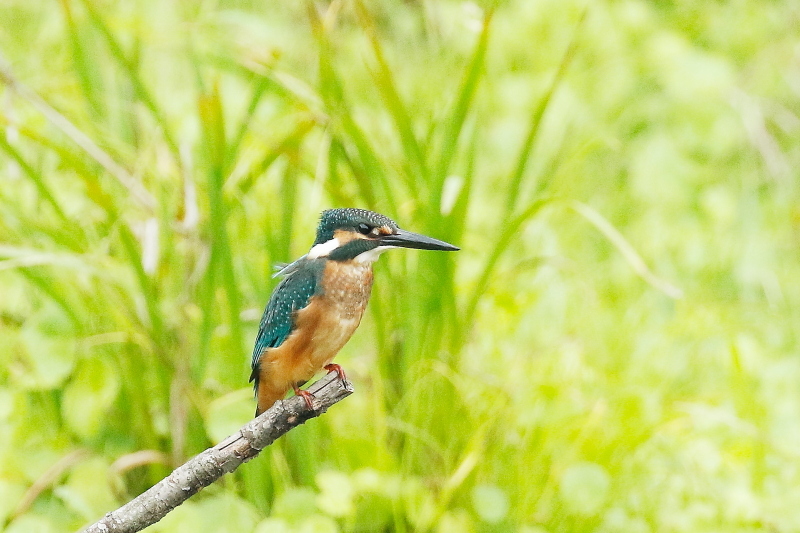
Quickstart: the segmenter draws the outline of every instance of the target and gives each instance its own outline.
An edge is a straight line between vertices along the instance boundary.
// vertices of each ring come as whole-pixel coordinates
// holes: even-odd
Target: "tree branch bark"
[[[106,514],[102,519],[84,529],[84,533],[133,533],[155,523],[180,504],[227,473],[232,472],[242,464],[257,456],[262,450],[291,429],[323,413],[332,405],[350,395],[354,391],[349,382],[340,380],[336,372],[331,372],[307,388],[314,396],[313,409],[309,409],[302,398],[294,397],[281,401],[244,426],[240,430],[215,446],[207,449],[176,469],[171,474],[124,506]]]

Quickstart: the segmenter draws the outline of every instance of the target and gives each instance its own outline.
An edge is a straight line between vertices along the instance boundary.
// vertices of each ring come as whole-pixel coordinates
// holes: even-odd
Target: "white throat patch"
[[[354,260],[359,263],[366,264],[370,264],[375,262],[379,258],[380,254],[389,249],[396,248],[396,246],[379,246],[375,248],[362,253],[355,257]]]
[[[320,257],[324,257],[328,256],[331,252],[340,246],[340,242],[335,238],[334,238],[324,243],[317,244],[312,247],[307,255],[308,259],[315,259]]]

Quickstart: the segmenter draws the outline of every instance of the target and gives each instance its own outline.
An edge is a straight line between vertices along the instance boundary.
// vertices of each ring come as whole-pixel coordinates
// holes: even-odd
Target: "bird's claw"
[[[296,396],[302,397],[305,402],[308,409],[314,409],[314,395],[308,391],[297,388],[295,388],[295,392]]]
[[[314,410],[314,402],[315,396],[306,390],[301,389],[296,385],[293,386],[295,395],[303,398],[308,408]],[[324,370],[336,372],[338,376],[342,381],[346,382],[346,374],[340,365],[332,363],[324,366]]]
[[[337,364],[331,363],[324,366],[324,369],[328,371],[332,371],[336,372],[338,376],[342,381],[346,381],[346,375],[342,367]]]

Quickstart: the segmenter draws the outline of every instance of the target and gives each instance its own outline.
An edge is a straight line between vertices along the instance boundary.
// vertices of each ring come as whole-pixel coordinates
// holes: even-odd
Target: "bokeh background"
[[[0,9],[0,528],[11,533],[74,531],[135,496],[189,457],[226,437],[253,415],[249,355],[262,309],[274,285],[273,265],[306,253],[321,209],[348,206],[371,208],[397,219],[402,226],[459,244],[457,255],[395,250],[377,264],[375,293],[361,328],[338,358],[354,382],[357,393],[288,436],[148,529],[154,532],[567,532],[799,531],[800,527],[800,223],[800,7],[796,1],[583,0],[270,2],[253,0],[179,1],[5,0]]]

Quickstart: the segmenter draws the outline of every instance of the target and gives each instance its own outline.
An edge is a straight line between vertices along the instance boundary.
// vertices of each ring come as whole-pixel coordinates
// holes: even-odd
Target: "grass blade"
[[[334,57],[327,36],[327,30],[320,19],[315,7],[309,4],[308,11],[313,33],[317,40],[319,51],[319,90],[324,103],[331,117],[331,124],[334,129],[331,134],[334,139],[338,138],[345,150],[346,160],[356,176],[356,181],[366,206],[370,208],[377,208],[377,194],[373,185],[374,179],[384,191],[382,197],[390,206],[389,211],[394,215],[395,207],[393,199],[394,192],[388,180],[385,169],[366,135],[356,122],[345,98],[343,85],[333,65]],[[346,152],[349,144],[357,153],[357,159]],[[363,165],[363,171],[357,163],[356,159]]]
[[[489,33],[493,11],[488,11],[484,18],[483,27],[470,63],[465,72],[452,113],[445,123],[445,127],[442,137],[442,143],[434,176],[433,193],[433,201],[436,206],[441,204],[442,185],[453,160],[461,133],[481,76],[488,47]]]
[[[213,84],[212,93],[201,95],[198,102],[200,119],[202,124],[205,144],[207,148],[209,169],[208,175],[209,225],[212,241],[212,248],[210,269],[219,268],[223,287],[226,295],[231,334],[231,348],[234,353],[241,354],[245,353],[240,315],[241,305],[229,240],[227,224],[228,212],[223,192],[224,184],[223,168],[225,164],[226,142],[222,104],[217,84]],[[239,370],[231,364],[229,379],[235,380]]]
[[[80,86],[90,111],[94,117],[103,117],[103,108],[101,96],[103,92],[102,81],[93,62],[88,59],[85,50],[84,39],[87,34],[81,31],[76,22],[72,10],[70,0],[60,0],[66,23],[72,52],[72,57]]]
[[[275,144],[267,148],[260,160],[251,165],[252,169],[240,180],[229,179],[224,186],[226,197],[238,196],[242,197],[248,194],[258,179],[265,174],[276,160],[282,155],[288,155],[297,151],[302,142],[315,125],[314,120],[301,120],[288,134]]]
[[[386,103],[386,107],[393,117],[407,160],[411,161],[412,167],[420,178],[426,183],[430,183],[430,175],[425,155],[414,133],[411,119],[397,89],[393,74],[385,58],[373,18],[360,0],[356,4],[358,14],[372,45],[372,49],[378,66],[377,71],[371,72]],[[415,182],[414,175],[410,173],[404,174],[407,186],[412,192],[419,187],[419,183]]]
[[[88,136],[63,115],[56,110],[34,92],[19,82],[4,59],[0,56],[0,81],[6,84],[12,91],[30,103],[50,122],[61,131],[120,182],[142,206],[151,211],[155,209],[156,203],[154,197],[147,191],[145,187]]]
[[[35,170],[9,142],[5,132],[0,135],[0,146],[19,166],[22,170],[30,179],[43,199],[51,206],[62,223],[67,223],[67,217],[40,173]]]
[[[240,152],[240,148],[243,140],[249,129],[252,120],[258,107],[270,84],[266,79],[260,78],[254,90],[247,108],[242,118],[237,132],[229,142],[226,147],[226,151],[225,170],[229,169],[233,167],[233,163]]]
[[[554,93],[562,80],[575,53],[580,29],[585,18],[586,11],[585,9],[577,24],[570,42],[548,87],[543,96],[533,110],[530,121],[530,127],[521,147],[517,160],[517,164],[510,180],[506,200],[506,212],[511,213],[515,212],[522,180],[535,141],[538,136],[543,117],[552,99]]]
[[[536,200],[518,215],[504,224],[502,231],[483,268],[470,297],[464,315],[464,327],[471,327],[477,307],[480,299],[486,291],[492,274],[498,261],[513,241],[514,237],[518,236],[521,228],[525,223],[553,201],[551,197],[544,197]]]
[[[635,249],[613,225],[597,211],[588,205],[577,201],[571,201],[568,205],[571,209],[582,216],[600,231],[622,255],[637,275],[653,287],[674,299],[679,299],[683,297],[682,289],[658,277],[650,270],[645,262]]]
[[[128,58],[118,41],[91,0],[83,0],[83,4],[91,19],[102,35],[112,55],[122,67],[132,85],[137,97],[149,111],[161,130],[165,140],[171,151],[176,165],[180,165],[180,151],[177,143],[172,135],[166,119],[162,111],[158,106],[146,86],[135,63]]]

